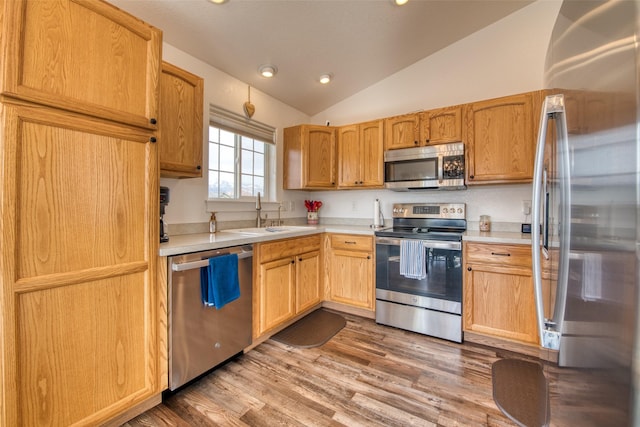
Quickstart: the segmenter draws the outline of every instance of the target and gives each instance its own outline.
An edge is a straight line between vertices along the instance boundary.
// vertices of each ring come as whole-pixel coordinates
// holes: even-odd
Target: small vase
[[[316,211],[309,211],[307,214],[307,223],[310,225],[317,225],[319,222],[318,216],[318,212]]]

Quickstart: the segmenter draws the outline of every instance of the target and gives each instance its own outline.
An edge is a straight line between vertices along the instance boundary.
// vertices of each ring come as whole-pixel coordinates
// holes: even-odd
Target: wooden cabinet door
[[[296,301],[295,314],[298,314],[312,307],[321,302],[322,298],[321,275],[321,259],[319,250],[303,254],[296,256],[295,283],[296,281]]]
[[[354,251],[350,251],[339,249],[332,249],[330,263],[330,298],[333,301],[371,310],[374,308],[374,301],[373,262],[371,253],[367,252]]]
[[[533,173],[534,157],[536,142],[536,129],[538,110],[533,108],[540,103],[536,102],[539,97],[539,93],[527,93],[474,103],[466,105],[467,134],[467,163],[466,167],[468,184],[512,183],[521,182],[531,182]]]
[[[295,263],[294,258],[290,257],[284,258],[261,264],[259,273],[260,277],[259,290],[259,321],[258,336],[263,333],[289,319],[295,315]]]
[[[384,139],[384,120],[378,120],[359,124],[359,137],[361,149],[360,148],[361,155],[359,162],[361,170],[360,177],[360,182],[363,187],[382,187],[384,183],[383,147]]]
[[[105,2],[85,0],[35,1],[12,0],[3,2],[6,13],[2,22],[2,51],[5,56],[0,91],[4,95],[127,124],[154,129],[158,113],[158,85],[160,70],[161,32]]]
[[[361,170],[361,164],[364,160],[362,157],[358,125],[351,125],[338,128],[338,186],[343,188],[350,187],[358,187],[362,185]]]
[[[384,130],[385,134],[384,141],[384,149],[386,150],[419,146],[419,114],[408,114],[384,119]]]
[[[158,129],[160,172],[162,177],[184,178],[201,177],[203,160],[202,154],[203,148],[203,79],[164,61],[163,63],[160,84],[160,117]]]
[[[463,141],[462,128],[462,106],[454,106],[444,108],[436,109],[420,113],[420,145],[439,144]]]
[[[464,329],[472,331],[533,344],[538,342],[533,283],[530,269],[523,268],[503,267],[479,263],[477,264],[468,264],[465,273],[464,304]]]
[[[40,107],[19,107],[5,104],[1,105],[3,137],[0,146],[3,161],[0,172],[2,214],[0,220],[2,235],[0,322],[3,403],[0,407],[0,425],[96,425],[161,391],[158,381],[160,349],[157,341],[159,308],[156,280],[159,223],[157,159],[157,145],[149,142],[152,132]]]
[[[306,168],[305,177],[306,188],[333,188],[336,184],[335,173],[336,175],[336,158],[335,135],[335,128],[320,126],[305,126],[304,137],[302,147],[302,151],[305,158]]]

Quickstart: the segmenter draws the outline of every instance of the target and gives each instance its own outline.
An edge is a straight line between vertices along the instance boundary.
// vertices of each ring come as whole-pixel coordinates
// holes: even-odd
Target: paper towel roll
[[[380,216],[380,207],[379,200],[375,198],[374,205],[373,220],[373,224],[376,228],[377,227],[381,225]]]

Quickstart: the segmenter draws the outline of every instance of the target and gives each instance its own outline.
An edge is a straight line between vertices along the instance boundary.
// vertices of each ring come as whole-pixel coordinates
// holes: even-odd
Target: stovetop
[[[466,205],[459,203],[452,204],[431,203],[427,204],[393,204],[393,227],[376,231],[374,235],[382,237],[412,238],[428,240],[461,241],[462,235],[466,230]]]

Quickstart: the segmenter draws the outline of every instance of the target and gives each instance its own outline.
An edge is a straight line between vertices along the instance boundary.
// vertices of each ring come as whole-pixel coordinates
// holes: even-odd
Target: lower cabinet
[[[302,237],[257,244],[254,249],[258,266],[255,270],[254,286],[253,337],[256,338],[284,323],[301,313],[313,307],[322,301],[321,270],[322,261],[321,252],[321,234],[307,237]]]
[[[363,235],[331,234],[327,236],[329,240],[328,263],[329,275],[328,288],[328,300],[347,305],[368,310],[374,310],[375,302],[374,264],[373,237]]]
[[[463,321],[464,330],[530,344],[538,344],[538,339],[532,273],[531,252],[530,246],[520,245],[489,244],[465,242],[463,256],[465,260]]]

